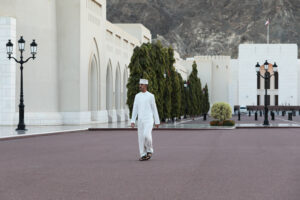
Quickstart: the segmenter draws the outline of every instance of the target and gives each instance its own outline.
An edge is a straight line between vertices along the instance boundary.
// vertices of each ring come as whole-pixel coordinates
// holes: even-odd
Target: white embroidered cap
[[[139,84],[143,84],[148,85],[148,80],[146,79],[140,79],[140,80]]]

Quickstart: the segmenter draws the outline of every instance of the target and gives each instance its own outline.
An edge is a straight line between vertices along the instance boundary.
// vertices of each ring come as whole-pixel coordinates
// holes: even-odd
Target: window
[[[278,95],[275,95],[275,104],[277,107],[278,103],[278,99],[279,101]]]
[[[278,77],[279,79],[278,72],[276,72],[274,73],[275,83],[275,89],[278,89],[278,86],[279,81]]]
[[[270,78],[268,79],[266,79],[265,82],[265,89],[270,89]]]
[[[260,72],[257,72],[257,89],[260,89]]]
[[[259,107],[260,103],[260,95],[257,95],[257,104]]]

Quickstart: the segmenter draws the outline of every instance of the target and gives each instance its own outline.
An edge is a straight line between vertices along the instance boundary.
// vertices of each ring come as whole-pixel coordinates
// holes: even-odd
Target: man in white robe
[[[135,126],[137,116],[138,118],[138,136],[140,156],[140,161],[149,160],[153,154],[152,137],[152,128],[155,121],[155,127],[158,128],[160,123],[159,117],[155,101],[155,98],[153,94],[147,91],[148,84],[148,80],[141,78],[139,87],[141,92],[136,95],[134,101],[133,109],[132,113],[131,126],[133,129]]]

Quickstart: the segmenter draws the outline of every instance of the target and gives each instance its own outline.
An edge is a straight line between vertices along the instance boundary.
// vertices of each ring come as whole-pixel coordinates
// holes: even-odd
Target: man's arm
[[[133,108],[132,113],[131,123],[131,127],[134,128],[137,116],[138,106],[136,102],[137,98],[136,96],[135,96]]]
[[[160,123],[160,121],[158,113],[156,104],[154,94],[151,102],[151,106],[152,112],[154,116],[155,124],[156,128],[158,128]]]

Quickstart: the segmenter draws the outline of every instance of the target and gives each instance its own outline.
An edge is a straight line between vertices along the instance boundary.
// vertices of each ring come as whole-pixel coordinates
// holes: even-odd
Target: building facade
[[[239,46],[239,56],[236,68],[238,68],[238,83],[235,79],[235,85],[238,85],[238,100],[237,105],[264,105],[265,86],[268,88],[267,104],[270,105],[294,105],[292,106],[300,105],[300,101],[299,96],[300,92],[299,78],[300,68],[298,56],[298,48],[296,44],[243,44]],[[264,84],[264,80],[262,78],[258,78],[255,71],[255,66],[257,62],[262,66],[266,60],[270,63],[269,68],[269,72],[273,75],[267,85]],[[272,65],[270,65],[276,63],[278,66],[278,72],[274,74]],[[261,66],[261,74],[265,73]]]
[[[199,76],[203,88],[206,83],[208,85],[211,105],[217,102],[227,102],[231,105],[232,109],[234,105],[264,105],[265,86],[268,88],[267,105],[291,105],[293,106],[300,105],[300,61],[298,58],[298,48],[296,44],[241,44],[239,47],[238,59],[232,59],[228,56],[198,56],[181,61],[180,64],[186,67],[188,75],[192,69],[192,65],[194,61],[196,62]],[[264,75],[263,65],[267,59],[269,64],[269,72],[273,75],[267,85],[265,85],[264,79],[257,76],[255,67],[258,62],[261,67],[260,73]],[[273,64],[276,63],[278,67],[278,72],[273,72]]]
[[[151,41],[151,32],[141,24],[113,24],[106,20],[106,0],[26,0],[1,0],[0,13],[0,125],[12,125],[18,123],[18,110],[20,87],[20,73],[19,66],[12,60],[8,60],[5,47],[6,42],[11,39],[14,44],[14,56],[19,57],[19,52],[16,48],[18,39],[23,35],[26,42],[25,58],[30,56],[29,44],[33,38],[38,44],[38,53],[36,59],[25,64],[24,69],[25,109],[25,124],[30,125],[53,125],[99,123],[122,121],[128,120],[128,109],[126,105],[127,91],[126,86],[129,74],[128,66],[135,47]],[[199,76],[203,86],[208,85],[211,106],[215,102],[228,102],[231,106],[238,105],[264,105],[264,81],[257,78],[255,66],[258,61],[262,66],[266,59],[271,64],[278,63],[278,73],[273,76],[268,86],[268,104],[273,105],[300,105],[300,61],[298,57],[298,48],[296,44],[240,44],[238,59],[232,59],[228,56],[198,56],[184,60],[175,51],[175,68],[182,76],[185,81],[191,72],[193,61],[197,63]],[[272,64],[269,68],[272,72]]]
[[[229,89],[228,85],[230,78],[231,73],[230,72],[230,56],[198,56],[180,61],[180,65],[184,66],[188,70],[187,74],[191,74],[193,62],[196,62],[197,65],[198,75],[201,81],[202,87],[203,89],[205,86],[207,83],[209,94],[209,100],[212,104],[221,101],[225,102],[229,102]]]
[[[126,98],[127,94],[126,87],[129,73],[128,68],[133,49],[145,42],[151,42],[151,32],[141,24],[113,24],[106,20],[106,0],[66,0],[62,1],[34,0],[23,1],[19,0],[1,0],[0,15],[0,76],[1,80],[0,91],[0,124],[5,125],[17,124],[20,86],[20,73],[19,66],[12,60],[7,59],[5,45],[8,39],[12,39],[15,49],[17,45],[17,41],[22,35],[26,41],[25,57],[30,56],[29,44],[33,38],[38,44],[38,51],[37,58],[26,63],[24,67],[25,123],[29,125],[51,125],[97,123],[121,121],[128,119],[128,110],[126,104]],[[19,51],[14,49],[14,56],[19,57]]]

